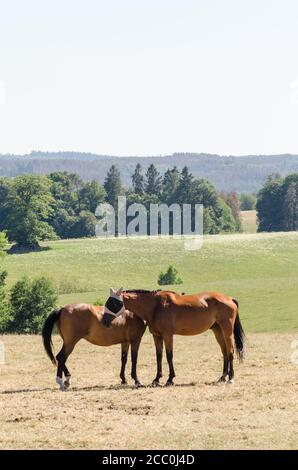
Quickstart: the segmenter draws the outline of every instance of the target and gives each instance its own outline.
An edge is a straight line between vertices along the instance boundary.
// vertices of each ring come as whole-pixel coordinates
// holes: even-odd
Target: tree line
[[[5,231],[10,242],[15,242],[17,247],[34,249],[38,247],[38,242],[42,240],[88,237],[94,236],[97,219],[95,215],[95,209],[100,203],[109,202],[116,210],[118,196],[125,195],[127,199],[127,205],[134,203],[142,203],[148,210],[151,204],[204,204],[204,232],[210,234],[239,231],[241,227],[238,199],[236,193],[218,193],[212,184],[204,178],[195,178],[186,166],[180,171],[175,167],[167,170],[164,174],[160,174],[154,164],[149,165],[144,174],[138,162],[131,177],[131,185],[127,190],[123,187],[119,170],[115,165],[111,166],[101,186],[96,180],[85,182],[76,174],[64,172],[55,172],[45,176],[28,174],[18,176],[14,178],[6,177],[0,177],[0,231]]]
[[[21,174],[49,174],[53,172],[64,171],[79,174],[86,182],[95,179],[103,185],[105,176],[112,164],[116,164],[120,170],[123,185],[128,188],[131,181],[131,176],[137,163],[147,168],[152,162],[161,173],[176,165],[181,171],[183,166],[187,166],[195,176],[202,176],[212,182],[219,191],[254,192],[258,191],[269,174],[279,173],[284,176],[298,171],[298,155],[279,155],[269,156],[263,155],[238,157],[197,153],[185,153],[181,152],[170,155],[138,157],[116,157],[75,152],[47,152],[35,151],[27,155],[0,155],[0,176],[10,176],[14,177]]]

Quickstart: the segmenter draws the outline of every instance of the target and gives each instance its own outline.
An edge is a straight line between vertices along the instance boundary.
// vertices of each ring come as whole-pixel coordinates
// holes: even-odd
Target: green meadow
[[[149,240],[115,239],[108,240],[94,239],[82,239],[47,242],[43,246],[48,248],[41,252],[7,255],[2,263],[8,272],[8,287],[24,275],[34,277],[43,275],[50,278],[58,290],[60,305],[73,302],[93,302],[98,299],[105,300],[110,286],[116,287],[156,289],[158,274],[172,264],[177,268],[184,284],[168,287],[181,292],[192,293],[210,290],[217,290],[236,297],[240,304],[240,315],[246,330],[255,332],[276,331],[298,331],[298,232],[265,234],[247,233],[241,234],[206,236],[201,249],[192,251],[185,250],[183,240],[157,238]]]

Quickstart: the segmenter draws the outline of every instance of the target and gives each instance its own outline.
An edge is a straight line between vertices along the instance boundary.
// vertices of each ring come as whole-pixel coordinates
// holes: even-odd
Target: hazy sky
[[[225,154],[298,153],[298,0],[46,0],[0,0],[0,153],[25,153],[33,150],[73,150],[120,155],[151,155],[187,151]]]

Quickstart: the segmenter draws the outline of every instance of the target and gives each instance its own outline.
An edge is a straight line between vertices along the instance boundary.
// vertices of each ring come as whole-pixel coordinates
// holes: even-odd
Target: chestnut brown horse
[[[49,357],[55,366],[58,361],[56,382],[59,384],[61,390],[65,390],[69,387],[71,375],[65,364],[67,359],[73,350],[77,342],[82,338],[95,345],[104,346],[109,346],[121,343],[121,367],[120,376],[122,383],[126,385],[125,370],[129,348],[131,345],[131,361],[132,363],[131,376],[134,379],[136,387],[141,385],[137,375],[137,364],[138,352],[141,340],[146,328],[144,321],[129,311],[125,311],[123,315],[113,322],[113,327],[109,330],[103,325],[102,320],[104,311],[104,307],[87,304],[69,304],[59,310],[55,310],[49,315],[44,324],[42,334],[44,347]],[[63,343],[62,348],[55,358],[53,352],[53,347],[51,338],[53,327],[56,324]],[[65,381],[63,381],[63,372],[65,377]]]
[[[234,352],[233,335],[239,360],[244,358],[244,341],[245,337],[239,316],[237,300],[233,298],[218,292],[207,292],[191,295],[183,295],[170,291],[159,291],[133,290],[125,291],[121,288],[117,291],[111,289],[110,296],[105,305],[105,312],[103,318],[103,322],[107,327],[127,309],[131,311],[148,323],[150,331],[153,334],[156,348],[157,374],[151,385],[159,385],[159,381],[162,376],[162,364],[163,342],[165,345],[167,361],[169,366],[169,376],[166,385],[173,385],[173,379],[175,375],[173,363],[173,335],[177,334],[186,336],[200,334],[211,328],[223,354],[223,373],[218,381],[225,382],[228,375],[229,384],[234,382],[234,370],[233,366]]]

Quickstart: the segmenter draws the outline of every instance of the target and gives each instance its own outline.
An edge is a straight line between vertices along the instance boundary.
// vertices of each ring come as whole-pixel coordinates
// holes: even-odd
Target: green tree
[[[106,195],[105,189],[96,181],[94,179],[93,181],[85,183],[79,192],[79,197],[82,210],[88,211],[94,214],[97,207],[100,203],[104,202]]]
[[[132,176],[132,186],[135,193],[141,195],[144,193],[144,177],[142,173],[142,168],[140,164],[138,163],[135,168],[134,172]]]
[[[6,271],[2,271],[4,272],[0,272],[0,333],[4,333],[8,331],[11,321],[11,315],[9,303],[5,284],[7,273]]]
[[[9,304],[5,284],[7,273],[6,271],[0,271],[0,333],[6,332],[9,327],[10,321],[11,321]],[[5,254],[5,250],[7,246],[7,240],[5,234],[2,232],[0,232],[0,262]]]
[[[11,320],[10,331],[17,333],[28,333],[37,334],[41,332],[44,321],[51,311],[55,308],[57,300],[57,293],[49,280],[43,277],[32,281],[28,278],[24,277],[15,284],[11,290],[10,294],[11,314],[12,318]]]
[[[97,218],[96,218],[95,214],[92,213],[88,211],[81,211],[78,216],[74,217],[74,219],[71,232],[71,237],[73,238],[90,237],[94,237],[95,235],[95,226],[97,222]]]
[[[68,211],[67,209],[63,208],[56,207],[54,212],[55,216],[51,216],[50,222],[58,236],[61,238],[66,239],[73,238],[73,229],[77,221],[77,217],[72,210]]]
[[[193,204],[202,204],[204,208],[204,233],[215,234],[222,232],[234,232],[240,229],[241,224],[237,223],[234,217],[231,209],[218,194],[214,186],[207,180],[203,178],[197,178],[192,181],[190,191],[190,196]],[[186,174],[186,181],[187,179],[187,172]]]
[[[160,272],[158,279],[158,285],[174,285],[183,284],[181,279],[178,275],[178,271],[171,264],[165,273]]]
[[[7,247],[7,240],[6,236],[4,232],[0,232],[0,260],[5,254],[5,250]]]
[[[179,183],[180,177],[180,173],[176,166],[175,168],[169,169],[165,172],[165,173],[163,177],[162,184],[162,199],[164,203],[171,204],[175,202],[175,198],[176,193]]]
[[[196,178],[195,180],[191,179],[191,190],[192,202],[196,204],[202,204],[205,208],[212,207],[216,207],[219,198],[217,193],[213,185],[209,181],[204,178]],[[187,181],[189,177],[186,177],[186,183]]]
[[[104,188],[106,192],[106,201],[110,204],[115,208],[117,207],[118,197],[118,196],[122,194],[122,187],[121,182],[120,173],[118,169],[115,165],[112,165],[107,174],[104,184]]]
[[[240,231],[242,227],[241,222],[241,217],[239,203],[238,197],[236,193],[237,192],[230,192],[226,193],[222,193],[221,196],[222,198],[229,207],[230,208],[235,222],[236,230]]]
[[[215,210],[215,224],[219,233],[220,232],[229,233],[239,231],[241,227],[241,221],[239,225],[239,222],[235,218],[232,211],[231,207],[223,200],[219,197],[218,205]]]
[[[240,208],[243,211],[247,211],[256,209],[255,208],[256,201],[256,197],[254,194],[246,193],[242,193],[240,196],[239,200]]]
[[[289,183],[285,193],[283,213],[283,229],[286,231],[294,231],[298,230],[298,185],[293,181]]]
[[[78,175],[65,172],[54,172],[49,177],[52,183],[51,190],[54,199],[53,210],[49,218],[49,222],[52,226],[59,237],[64,238],[77,238],[89,236],[94,236],[95,232],[95,227],[96,221],[94,213],[98,205],[105,200],[106,193],[103,187],[96,181],[84,183]]]
[[[0,231],[2,231],[6,229],[7,217],[9,213],[9,208],[7,204],[7,200],[9,195],[12,190],[13,184],[13,180],[12,178],[4,177],[0,177]]]
[[[51,184],[48,178],[43,176],[27,175],[19,176],[14,179],[12,187],[8,194],[6,202],[6,207],[8,210],[8,215],[6,219],[6,226],[9,239],[17,243],[18,247],[23,247],[27,249],[34,249],[39,246],[38,241],[48,239],[55,239],[56,235],[53,229],[49,224],[47,220],[52,210],[53,198],[50,189]]]
[[[159,204],[160,202],[158,195],[144,193],[143,195],[140,195],[130,190],[126,193],[127,201],[127,206],[129,206],[133,204],[141,204],[146,208],[147,212],[147,232],[149,235],[150,231],[150,205],[153,204]],[[127,220],[127,225],[136,216],[131,216],[130,218],[128,215]]]
[[[258,231],[261,232],[266,231],[270,232],[275,231],[281,231],[283,226],[283,188],[284,180],[278,175],[273,175],[267,179],[264,185],[258,193],[257,198],[256,207],[259,224],[258,225]]]
[[[175,202],[179,203],[180,204],[190,204],[194,202],[193,199],[193,184],[194,178],[192,174],[190,172],[187,166],[185,166],[182,170],[181,174],[175,195]]]
[[[75,214],[75,212],[81,210],[80,203],[80,192],[83,186],[83,182],[81,178],[76,174],[70,173],[65,171],[61,172],[57,172],[51,173],[48,177],[51,182],[51,192],[55,201],[54,206],[55,211],[61,208],[65,209],[71,214]],[[55,217],[55,214],[52,215]]]
[[[145,190],[147,194],[152,195],[159,195],[161,190],[161,177],[157,169],[154,164],[150,164],[146,172],[146,181]]]

